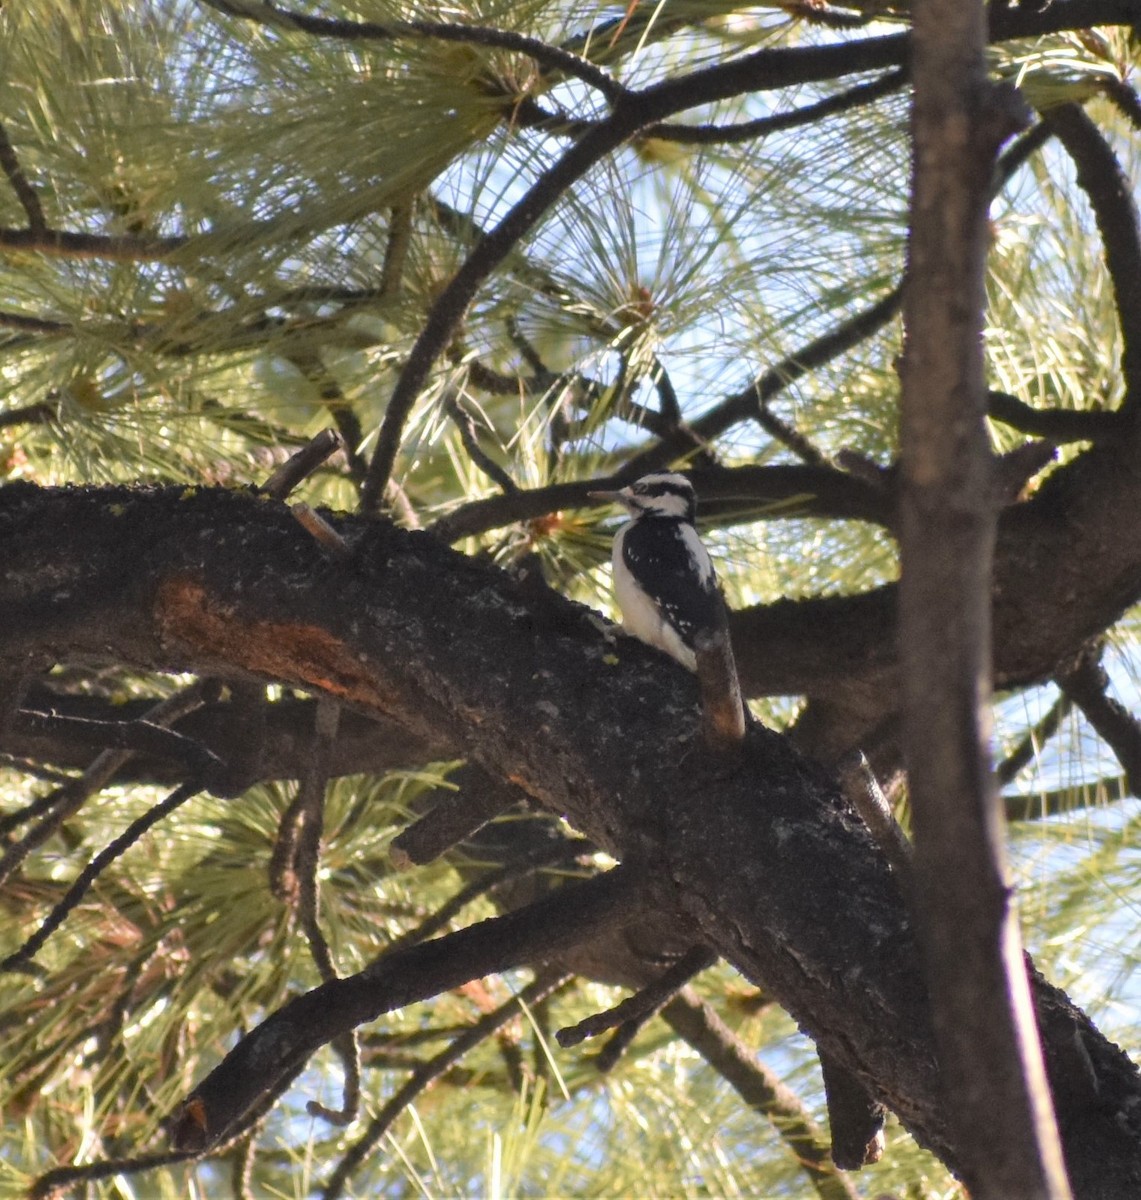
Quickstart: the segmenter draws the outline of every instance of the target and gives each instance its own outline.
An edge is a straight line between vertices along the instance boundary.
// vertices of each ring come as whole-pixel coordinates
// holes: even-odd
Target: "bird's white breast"
[[[660,611],[647,594],[636,586],[623,565],[623,541],[631,525],[627,524],[619,531],[614,540],[612,558],[615,598],[622,615],[623,628],[633,636],[666,652],[691,671],[696,671],[696,658],[693,651],[684,643],[678,634],[664,619]],[[704,549],[694,531],[693,537],[698,553],[689,547],[698,563],[704,560],[712,577],[712,566]]]

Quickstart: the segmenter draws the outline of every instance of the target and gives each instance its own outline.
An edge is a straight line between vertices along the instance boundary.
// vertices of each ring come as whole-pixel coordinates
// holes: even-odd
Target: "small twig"
[[[832,465],[826,455],[819,451],[811,442],[793,426],[772,412],[767,403],[759,403],[755,418],[758,425],[773,438],[785,446],[798,458],[810,466],[819,467],[828,467]]]
[[[361,496],[361,506],[365,513],[376,509],[392,475],[402,443],[405,427],[436,359],[451,340],[468,307],[483,283],[551,206],[598,161],[621,145],[644,122],[637,108],[618,108],[608,119],[568,147],[560,157],[539,174],[497,225],[479,240],[434,303],[408,356],[387,404]]]
[[[290,456],[288,460],[276,469],[269,478],[258,490],[262,494],[282,501],[307,477],[339,448],[343,446],[343,442],[336,430],[326,429],[316,435],[302,448]]]
[[[849,473],[832,468],[818,469],[798,464],[693,470],[690,474],[702,500],[702,510],[707,524],[710,512],[720,501],[732,501],[738,513],[748,504],[748,512],[784,501],[799,501],[808,514],[866,520],[891,527],[893,502],[882,486],[874,487]],[[626,463],[620,472],[605,477],[553,484],[508,495],[492,496],[466,504],[428,526],[430,532],[443,541],[451,542],[520,521],[532,520],[563,509],[589,506],[591,491],[618,489],[638,477],[646,456],[640,455]]]
[[[872,1098],[864,1084],[848,1068],[822,1052],[819,1057],[823,1078],[830,1129],[833,1162],[842,1170],[857,1170],[878,1161],[884,1149],[883,1129],[886,1112],[884,1106]]]
[[[1129,122],[1135,130],[1141,131],[1141,101],[1136,90],[1123,79],[1115,78],[1104,81],[1101,85],[1102,94],[1108,99]]]
[[[184,249],[191,238],[179,235],[158,237],[147,234],[135,234],[107,235],[67,231],[0,228],[0,248],[67,258],[141,262],[162,260]]]
[[[307,1101],[306,1110],[310,1115],[322,1118],[337,1126],[348,1126],[359,1116],[361,1097],[361,1056],[358,1036],[356,1030],[343,1033],[330,1044],[341,1061],[343,1070],[342,1101],[340,1109],[333,1109],[315,1100]]]
[[[466,452],[476,466],[506,494],[518,493],[518,486],[506,471],[488,455],[479,444],[474,422],[471,416],[461,405],[454,389],[449,389],[444,401],[444,406],[456,427]]]
[[[548,971],[541,974],[515,996],[484,1016],[434,1057],[421,1065],[389,1100],[338,1164],[322,1194],[322,1200],[333,1200],[342,1195],[349,1178],[385,1135],[399,1115],[411,1104],[414,1099],[472,1049],[505,1025],[524,1006],[533,1006],[563,987],[571,977],[558,971]]]
[[[317,704],[313,735],[305,770],[299,780],[298,793],[299,832],[294,845],[295,874],[297,882],[295,895],[298,918],[321,978],[326,981],[338,978],[330,949],[319,920],[320,898],[318,872],[324,824],[324,808],[331,758],[339,724],[340,705],[326,698],[319,698]],[[342,1105],[339,1109],[331,1109],[316,1101],[309,1102],[306,1111],[338,1125],[347,1125],[354,1120],[359,1110],[361,1085],[359,1045],[354,1031],[347,1031],[333,1041],[333,1048],[343,1062],[344,1074]]]
[[[172,1151],[126,1159],[108,1160],[52,1169],[39,1176],[33,1183],[28,1192],[28,1200],[54,1200],[78,1184],[92,1183],[119,1175],[132,1175],[190,1161],[199,1156],[193,1151]]]
[[[897,315],[902,301],[903,287],[901,282],[867,308],[840,322],[833,328],[767,369],[740,391],[723,399],[701,416],[690,422],[692,432],[706,441],[711,441],[739,422],[757,417],[775,397],[804,375],[821,367],[873,335]],[[675,435],[663,439],[656,445],[644,449],[627,461],[624,470],[636,477],[667,465],[683,446],[682,440]]]
[[[320,903],[318,873],[324,824],[324,806],[332,751],[339,723],[340,705],[326,698],[318,698],[314,729],[304,770],[298,783],[299,828],[294,857],[298,886],[296,897],[298,918],[307,938],[314,961],[322,980],[336,979],[337,975],[328,944],[320,927],[319,916]]]
[[[898,822],[864,754],[859,750],[854,750],[842,758],[837,765],[837,771],[846,796],[866,825],[892,867],[905,887],[910,887],[912,868],[912,847]]]
[[[0,428],[26,424],[45,424],[55,419],[56,415],[56,409],[54,405],[44,402],[36,402],[29,405],[9,410],[0,414]]]
[[[455,780],[461,781],[458,790],[444,792],[431,809],[412,823],[393,840],[390,846],[390,856],[399,869],[427,864],[469,837],[498,815],[517,804],[525,797],[519,789],[494,779],[477,767],[470,765],[456,773]]]
[[[52,934],[81,901],[88,890],[105,868],[134,844],[148,830],[202,790],[201,780],[193,779],[179,786],[168,797],[131,823],[126,830],[95,856],[44,920],[34,934],[29,937],[19,949],[0,961],[0,973],[15,970],[31,960]]]
[[[252,1190],[253,1170],[255,1157],[256,1141],[252,1130],[247,1135],[239,1139],[232,1152],[231,1171],[231,1186],[234,1200],[256,1200]]]
[[[995,778],[1000,787],[1005,786],[1012,782],[1040,751],[1041,747],[1056,733],[1061,723],[1071,710],[1072,700],[1063,692],[1058,697],[1038,723],[1031,728],[1008,755],[995,767]]]
[[[5,752],[0,752],[0,763],[31,777],[62,786],[72,782],[78,777],[70,772],[53,768],[32,760]],[[0,835],[45,811],[50,804],[40,808],[44,798],[22,807],[0,819]]]
[[[343,537],[329,523],[307,504],[299,502],[291,506],[290,510],[297,521],[331,557],[344,561],[351,557],[351,549]]]
[[[0,124],[0,167],[4,172],[28,218],[28,229],[30,233],[42,235],[49,229],[38,194],[27,179],[15,150],[4,127]]]
[[[337,427],[351,478],[358,488],[362,485],[367,471],[367,461],[360,455],[359,448],[363,438],[363,431],[358,417],[335,374],[327,367],[319,351],[312,349],[304,351],[294,349],[285,356],[318,391],[321,400]]]
[[[714,964],[718,956],[706,946],[695,945],[653,982],[611,1009],[590,1016],[572,1026],[562,1028],[556,1032],[556,1040],[562,1048],[570,1048],[587,1039],[614,1028],[631,1025],[634,1033],[657,1013],[676,993],[696,975]]]
[[[1043,792],[1033,792],[1022,795],[1004,795],[1002,799],[1005,817],[1008,822],[1028,822],[1071,813],[1081,809],[1098,807],[1106,803],[1117,802],[1133,794],[1127,778],[1123,775],[1099,779],[1071,787]]]

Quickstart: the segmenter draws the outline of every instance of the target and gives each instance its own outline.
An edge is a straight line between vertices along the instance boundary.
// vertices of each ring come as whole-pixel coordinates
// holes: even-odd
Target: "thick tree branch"
[[[643,886],[636,873],[624,866],[584,882],[564,887],[535,904],[385,957],[379,969],[367,967],[356,975],[334,980],[289,1002],[246,1035],[186,1100],[172,1137],[176,1149],[194,1150],[224,1139],[262,1097],[296,1076],[317,1048],[383,1014],[433,996],[485,975],[549,959],[561,950],[596,935],[603,928],[618,926],[638,909],[634,899]]]
[[[417,738],[392,720],[376,720],[351,712],[343,715],[329,768],[334,776],[380,772],[458,758],[458,747],[438,737]],[[265,704],[258,777],[247,780],[247,786],[264,779],[298,779],[308,759],[308,741],[313,727],[315,700],[287,697]],[[242,755],[247,736],[240,704],[233,699],[210,701],[176,722],[177,731],[230,765]],[[144,699],[120,703],[92,694],[65,694],[36,684],[29,690],[28,706],[98,721],[131,721],[148,714],[157,701]],[[92,761],[88,747],[46,731],[12,732],[0,736],[0,747],[12,756],[84,771]],[[125,756],[107,782],[141,782],[172,786],[184,773],[175,761],[137,752],[108,751]]]
[[[753,727],[731,766],[694,748],[696,694],[693,678],[634,641],[608,647],[580,609],[552,595],[539,599],[498,570],[451,552],[430,537],[359,518],[336,520],[355,556],[345,565],[327,563],[282,507],[241,494],[215,491],[47,490],[14,484],[0,490],[3,629],[0,658],[115,656],[143,667],[263,678],[331,695],[347,706],[396,720],[419,737],[440,739],[567,819],[603,850],[643,862],[657,890],[653,908],[764,986],[822,1046],[950,1164],[962,1167],[934,1070],[934,1052],[917,955],[897,886],[874,842],[828,780],[796,755],[781,737]],[[1124,601],[1121,584],[1141,585],[1141,532],[1131,528],[1118,550],[1100,536],[1100,567],[1076,593],[1057,567],[1098,520],[1107,531],[1123,526],[1098,488],[1141,486],[1140,482],[1093,460],[1082,501],[1059,510],[1043,493],[1011,512],[1035,515],[1021,527],[998,596],[1019,630],[1039,630],[1034,655],[1056,661],[1055,637]],[[1055,989],[1034,983],[1074,1183],[1087,1194],[1108,1169],[1141,1171],[1141,1131],[1120,1117],[1141,1085],[1134,1070]],[[1090,607],[1056,625],[1025,620],[1027,604],[1056,604],[1058,586]],[[1069,1049],[1079,1032],[1101,1092],[1092,1099]],[[41,549],[49,529],[57,554],[46,563]]]
[[[889,526],[893,520],[893,499],[854,476],[833,467],[778,465],[728,468],[702,467],[687,472],[700,496],[702,518],[713,524],[731,523],[731,519],[750,520],[764,514],[765,505],[779,505],[780,516],[790,516],[789,502],[797,502],[796,515],[827,516],[840,519],[862,519]],[[643,472],[639,459],[612,476],[556,484],[470,502],[436,521],[428,530],[445,542],[453,542],[516,522],[536,519],[562,509],[588,506],[590,492],[620,488]]]

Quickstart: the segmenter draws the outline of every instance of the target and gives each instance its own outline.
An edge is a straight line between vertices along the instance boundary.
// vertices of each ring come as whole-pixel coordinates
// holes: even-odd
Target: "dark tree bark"
[[[521,788],[535,805],[565,816],[594,842],[644,872],[654,903],[688,938],[714,949],[783,1004],[814,1040],[955,1170],[965,1165],[939,1089],[931,1024],[916,946],[896,879],[830,776],[800,757],[782,736],[752,728],[738,757],[716,759],[697,745],[694,680],[636,642],[607,646],[581,608],[553,595],[530,595],[501,572],[453,553],[426,535],[403,533],[380,521],[334,520],[353,551],[349,562],[329,561],[282,506],[233,493],[172,489],[44,490],[17,484],[0,491],[0,547],[7,569],[0,587],[0,670],[27,661],[119,661],[156,670],[189,670],[235,679],[271,679],[331,696],[352,709],[397,723],[426,743],[454,745],[488,772]],[[1076,1195],[1117,1198],[1141,1187],[1141,1082],[1133,1065],[1053,988],[1035,976],[1032,989],[1043,1030],[1048,1069]]]

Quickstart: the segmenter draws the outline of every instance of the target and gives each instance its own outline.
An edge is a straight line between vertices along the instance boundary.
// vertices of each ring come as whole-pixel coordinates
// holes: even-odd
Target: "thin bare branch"
[[[1049,110],[1042,119],[1062,144],[1076,165],[1078,182],[1087,194],[1102,240],[1106,266],[1113,284],[1117,314],[1122,336],[1121,369],[1126,388],[1125,408],[1133,412],[1141,409],[1141,230],[1137,204],[1134,196],[1135,184],[1124,171],[1114,150],[1089,116],[1077,105],[1067,104]]]
[[[181,785],[163,800],[134,821],[91,860],[34,933],[23,944],[20,948],[0,961],[0,972],[17,970],[31,960],[79,903],[103,870],[128,849],[154,825],[165,818],[202,790],[202,783],[197,778]]]
[[[127,1159],[110,1160],[56,1168],[42,1174],[35,1180],[28,1192],[29,1200],[55,1200],[78,1184],[92,1183],[119,1175],[137,1174],[180,1163],[191,1161],[199,1156],[191,1152],[182,1151],[145,1155]]]
[[[456,773],[452,782],[460,784],[456,790],[444,792],[430,810],[412,823],[393,840],[389,849],[394,862],[400,868],[429,863],[469,837],[496,816],[524,800],[524,794],[513,786],[491,778],[479,768],[469,765]]]
[[[717,955],[706,946],[696,945],[650,984],[612,1008],[585,1018],[574,1025],[560,1029],[555,1033],[558,1044],[565,1049],[579,1044],[583,1041],[628,1023],[640,1028],[650,1019],[686,984],[697,974],[713,965],[717,960]]]
[[[42,235],[47,229],[47,224],[39,196],[28,180],[19,161],[18,156],[2,124],[0,124],[0,167],[4,172],[28,218],[28,226],[29,232]]]
[[[996,766],[995,774],[996,781],[1001,788],[1011,783],[1026,766],[1035,759],[1047,741],[1055,734],[1072,707],[1071,699],[1063,691],[1044,715],[1020,740],[1011,752]]]
[[[569,865],[593,850],[587,839],[556,837],[548,844],[542,844],[472,880],[416,926],[394,939],[375,962],[374,966],[409,946],[419,944],[443,930],[467,905],[503,886],[545,868],[562,864]]]
[[[315,36],[352,41],[387,41],[397,39],[425,38],[513,51],[530,57],[547,72],[578,78],[599,91],[613,102],[625,93],[625,89],[606,72],[580,56],[530,36],[500,28],[422,20],[360,21],[318,17],[281,8],[266,0],[199,0],[206,6],[235,17],[282,29],[295,30]]]
[[[643,123],[638,109],[624,106],[571,147],[539,176],[492,230],[484,234],[434,303],[408,357],[387,406],[361,497],[362,510],[375,511],[391,476],[399,450],[404,428],[432,367],[454,333],[480,286],[545,212],[570,187],[606,155],[615,149]]]
[[[887,525],[893,522],[891,498],[848,473],[829,467],[820,469],[803,466],[779,465],[732,468],[699,468],[688,472],[701,498],[703,519],[715,524],[724,523],[730,514],[739,513],[754,519],[764,515],[764,507],[781,505],[778,515],[787,516],[794,510],[788,502],[797,502],[799,515],[826,515],[848,519],[861,519]],[[641,455],[613,476],[565,483],[472,501],[438,520],[428,530],[444,541],[451,542],[520,521],[532,520],[563,509],[592,506],[589,492],[622,487],[643,472]]]
[[[336,530],[315,510],[305,503],[296,503],[289,508],[296,520],[313,538],[331,558],[344,561],[351,557],[351,548],[341,534]]]
[[[272,473],[270,477],[257,491],[276,500],[283,500],[306,478],[343,445],[340,435],[334,430],[324,429]]]
[[[0,862],[0,885],[17,869],[31,851],[48,840],[82,805],[87,798],[103,789],[132,756],[132,750],[106,750],[99,754],[79,776],[65,781],[59,789],[14,813],[8,814],[0,821],[0,837],[28,820],[42,817],[38,824],[17,841],[6,847]],[[197,683],[147,709],[144,720],[155,726],[168,725],[193,712],[205,703],[209,685]]]
[[[189,738],[145,719],[130,721],[102,721],[25,709],[21,709],[14,718],[13,731],[27,735],[43,735],[69,738],[82,745],[149,753],[183,763],[191,771],[200,775],[220,771],[223,765],[211,751]]]
[[[320,905],[318,874],[324,825],[324,806],[329,774],[328,765],[339,722],[340,706],[326,698],[319,698],[307,769],[299,781],[298,790],[300,829],[295,848],[295,868],[298,879],[297,904],[298,919],[307,939],[314,962],[323,981],[335,979],[337,975],[328,943],[320,927],[319,911]]]
[[[0,311],[0,326],[32,333],[40,333],[48,335],[66,334],[73,331],[73,326],[67,322],[46,318],[34,316],[9,310]]]
[[[885,854],[904,887],[911,887],[912,847],[897,820],[865,755],[857,750],[842,758],[837,768],[846,796],[856,809]]]
[[[472,462],[494,483],[506,494],[516,494],[519,490],[518,486],[504,468],[494,461],[480,446],[473,418],[461,405],[458,395],[454,389],[449,389],[444,401],[445,408],[459,432],[463,446]]]
[[[36,402],[32,404],[0,412],[0,429],[27,424],[45,424],[55,419],[57,414],[55,405],[44,402]]]
[[[707,124],[690,126],[666,123],[650,126],[639,136],[689,144],[722,144],[759,139],[773,133],[812,124],[834,115],[871,103],[904,87],[909,79],[905,68],[896,68],[869,82],[858,84],[835,95],[791,111],[735,124]]]
[[[144,234],[105,235],[53,230],[34,231],[0,228],[0,250],[31,252],[57,257],[84,259],[105,259],[121,261],[157,261],[170,257],[187,246],[191,239],[186,236],[171,236],[161,237]]]
[[[741,1097],[749,1106],[769,1120],[807,1175],[820,1200],[859,1200],[857,1191],[836,1169],[830,1160],[827,1137],[795,1094],[760,1059],[753,1048],[744,1044],[725,1024],[714,1010],[688,986],[662,1008],[662,1017]]]
[[[1009,822],[1023,822],[1040,820],[1081,810],[1102,807],[1109,803],[1116,803],[1133,795],[1125,775],[1098,779],[1071,787],[1047,791],[1032,791],[1023,795],[1009,794],[1003,797],[1005,819]]]
[[[824,365],[877,332],[899,313],[904,288],[899,284],[867,308],[840,322],[832,329],[767,369],[745,388],[719,402],[691,423],[692,432],[705,441],[711,441],[739,422],[757,417],[773,398],[807,373]],[[632,478],[668,464],[676,454],[684,450],[684,441],[675,435],[667,438],[632,457],[625,466]]]

